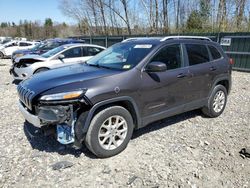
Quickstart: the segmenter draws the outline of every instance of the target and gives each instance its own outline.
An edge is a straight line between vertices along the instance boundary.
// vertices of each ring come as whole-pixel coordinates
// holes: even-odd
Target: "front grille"
[[[30,90],[31,89],[28,89],[24,86],[21,84],[19,84],[17,88],[20,100],[24,103],[26,107],[28,107],[31,111],[32,109],[32,100],[35,94],[35,92]]]

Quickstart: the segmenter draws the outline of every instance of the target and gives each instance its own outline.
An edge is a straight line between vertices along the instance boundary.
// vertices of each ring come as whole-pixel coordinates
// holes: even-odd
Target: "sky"
[[[45,18],[50,18],[55,22],[61,22],[59,23],[65,22],[68,24],[73,24],[74,20],[71,19],[62,14],[59,8],[58,8],[60,1],[61,0],[0,0],[0,23],[3,22],[14,22],[18,24],[20,19],[23,20],[34,21],[39,20],[43,22],[44,22]]]

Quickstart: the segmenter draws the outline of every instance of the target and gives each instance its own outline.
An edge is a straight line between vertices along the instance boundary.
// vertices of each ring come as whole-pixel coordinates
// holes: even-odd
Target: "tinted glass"
[[[187,54],[188,54],[189,64],[190,66],[193,65],[209,62],[209,56],[208,51],[205,45],[193,44],[186,44]]]
[[[69,49],[62,53],[65,57],[66,58],[70,58],[81,57],[82,56],[81,53],[81,47],[77,47]]]
[[[219,51],[213,46],[208,46],[211,54],[214,60],[219,59],[222,57]]]
[[[166,64],[168,70],[173,69],[180,68],[181,66],[181,56],[180,45],[178,44],[175,45],[167,46],[160,50],[157,54],[151,61],[158,61],[162,62]]]

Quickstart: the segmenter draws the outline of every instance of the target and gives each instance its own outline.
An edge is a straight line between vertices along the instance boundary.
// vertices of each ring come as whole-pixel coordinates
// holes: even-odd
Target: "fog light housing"
[[[28,74],[24,73],[20,75],[23,77],[27,77],[27,75]]]

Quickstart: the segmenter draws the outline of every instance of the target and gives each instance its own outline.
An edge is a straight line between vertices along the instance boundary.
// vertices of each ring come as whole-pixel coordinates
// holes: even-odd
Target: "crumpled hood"
[[[30,90],[35,92],[35,95],[39,95],[42,93],[46,92],[46,94],[63,92],[77,90],[82,88],[83,89],[89,89],[87,88],[86,87],[86,82],[91,80],[101,78],[103,77],[120,73],[122,71],[119,71],[108,69],[94,67],[84,64],[75,64],[77,65],[68,66],[61,68],[59,68],[40,73],[34,75],[28,79],[20,83],[21,84],[26,88]]]
[[[44,61],[48,58],[45,58],[39,55],[32,54],[28,54],[28,55],[23,56],[19,58],[16,58],[15,61],[16,63],[27,62],[33,62]]]

